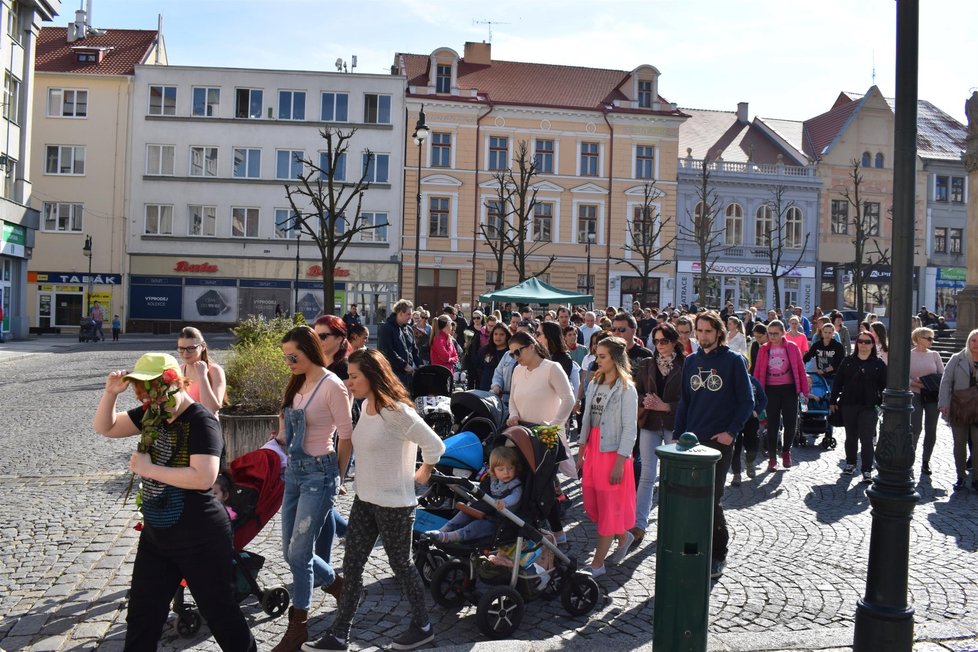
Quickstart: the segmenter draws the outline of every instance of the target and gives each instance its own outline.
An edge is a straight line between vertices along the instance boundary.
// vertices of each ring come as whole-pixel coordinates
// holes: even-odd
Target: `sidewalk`
[[[147,351],[156,350],[175,354],[176,335],[158,335],[139,333],[121,335],[119,342],[113,342],[110,334],[108,340],[97,342],[79,342],[76,334],[60,334],[32,335],[26,339],[7,339],[4,343],[0,343],[0,363],[28,356],[40,354],[72,353],[90,351]],[[204,336],[213,349],[224,349],[231,341],[232,335],[208,334]]]

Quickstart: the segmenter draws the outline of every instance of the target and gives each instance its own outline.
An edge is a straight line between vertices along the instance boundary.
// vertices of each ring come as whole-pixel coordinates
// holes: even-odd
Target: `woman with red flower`
[[[130,459],[130,470],[141,478],[141,507],[145,523],[141,531],[133,570],[127,617],[125,650],[156,650],[169,610],[169,604],[182,578],[186,580],[203,617],[223,650],[246,651],[258,649],[232,592],[233,547],[228,514],[211,490],[218,473],[223,441],[220,427],[213,414],[186,392],[189,381],[180,374],[178,361],[168,354],[148,353],[140,357],[132,371],[121,370],[110,373],[92,425],[97,432],[111,439],[141,435],[139,446]],[[117,398],[131,385],[142,405],[126,412],[116,411]]]

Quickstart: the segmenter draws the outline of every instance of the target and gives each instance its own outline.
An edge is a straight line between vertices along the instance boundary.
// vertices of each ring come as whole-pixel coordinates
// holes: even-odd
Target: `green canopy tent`
[[[556,288],[545,283],[536,278],[531,278],[513,286],[483,294],[479,297],[479,301],[500,303],[504,302],[521,303],[556,304],[590,304],[594,301],[592,295],[576,293]]]

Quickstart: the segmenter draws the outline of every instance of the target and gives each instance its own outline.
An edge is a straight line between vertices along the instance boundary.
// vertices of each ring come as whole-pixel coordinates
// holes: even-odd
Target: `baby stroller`
[[[825,434],[819,445],[823,450],[833,450],[837,446],[835,439],[828,432],[830,410],[829,409],[829,399],[831,392],[831,381],[822,375],[811,373],[809,376],[810,394],[815,397],[800,402],[798,429],[795,442],[796,446],[804,447],[810,445],[807,435],[813,435],[812,444],[819,434]]]
[[[244,551],[245,547],[275,515],[281,507],[285,487],[281,477],[281,460],[273,450],[261,449],[244,454],[231,462],[229,471],[233,484],[227,504],[237,513],[232,525],[234,551],[234,577],[236,598],[240,602],[250,595],[257,598],[266,614],[277,618],[286,611],[290,603],[290,593],[283,587],[264,589],[258,584],[257,576],[265,561],[262,556]],[[201,615],[194,605],[186,603],[184,599],[184,587],[180,586],[174,598],[172,608],[177,616],[177,631],[182,636],[187,637],[195,635],[202,623]]]
[[[452,433],[454,425],[451,408],[451,398],[453,391],[452,371],[438,365],[429,365],[418,368],[415,372],[412,383],[412,398],[415,402],[416,411],[431,428],[443,439],[449,437]]]
[[[495,509],[494,505],[482,500],[486,495],[481,487],[471,480],[432,474],[431,483],[449,485],[482,512],[498,514],[503,520],[492,541],[461,542],[448,544],[430,543],[451,556],[432,573],[430,588],[436,604],[458,611],[466,603],[477,605],[476,616],[479,629],[487,637],[497,639],[510,637],[520,625],[527,601],[542,597],[560,596],[562,606],[572,616],[582,616],[593,610],[600,598],[600,589],[593,577],[578,570],[577,562],[561,551],[550,537],[533,526],[545,518],[555,500],[554,485],[558,459],[564,453],[560,446],[547,447],[527,427],[515,426],[504,431],[495,438],[494,445],[512,446],[517,449],[524,463],[523,492],[515,511]],[[500,565],[502,549],[507,549],[506,559],[511,560],[513,566]],[[478,591],[479,581],[489,586],[486,591]],[[488,548],[498,551],[490,555]]]
[[[86,317],[80,321],[79,329],[78,342],[84,342],[89,341],[94,342],[98,342],[99,338],[97,334],[96,323],[93,319]]]
[[[491,392],[480,390],[471,390],[452,394],[450,407],[458,432],[467,431],[473,432],[483,441],[492,441],[505,424],[504,413],[504,407],[500,399]]]

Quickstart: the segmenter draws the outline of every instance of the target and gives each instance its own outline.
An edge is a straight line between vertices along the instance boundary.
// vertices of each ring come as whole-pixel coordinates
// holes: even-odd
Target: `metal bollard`
[[[661,459],[659,482],[658,533],[656,560],[655,599],[653,622],[653,650],[657,652],[705,652],[707,648],[711,560],[712,553],[714,482],[715,466],[721,457],[720,451],[700,445],[696,436],[688,431],[680,437],[677,443],[658,447],[655,454]]]

